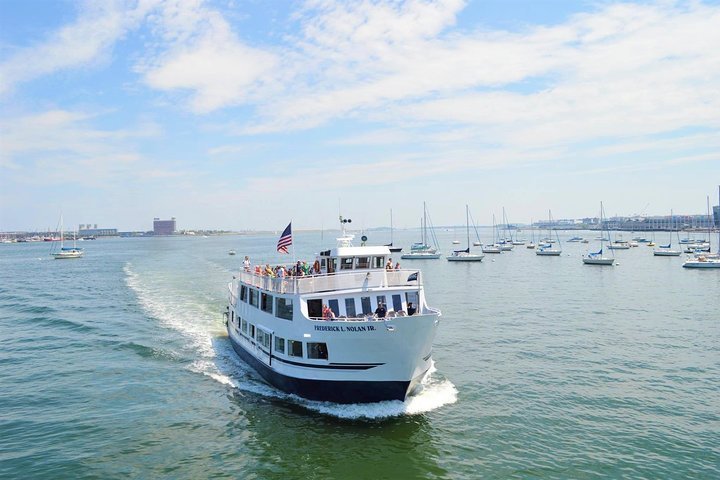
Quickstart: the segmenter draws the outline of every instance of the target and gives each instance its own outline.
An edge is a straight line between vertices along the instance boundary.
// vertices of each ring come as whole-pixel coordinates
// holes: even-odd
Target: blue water
[[[429,303],[444,312],[434,351],[435,369],[420,395],[405,402],[342,406],[305,401],[273,390],[235,357],[225,334],[221,316],[226,300],[226,285],[246,253],[260,263],[289,259],[273,253],[276,236],[228,236],[113,239],[82,243],[87,255],[79,260],[51,260],[48,243],[0,245],[0,478],[448,478],[720,478],[720,270],[683,270],[681,257],[654,257],[647,246],[616,252],[618,267],[587,267],[580,262],[589,245],[565,243],[562,257],[540,257],[521,246],[509,254],[489,256],[480,264],[401,260],[404,268],[423,268]],[[296,257],[311,259],[320,248],[332,246],[333,234],[301,233],[295,236]],[[417,239],[417,232],[395,232],[395,243],[407,246]],[[443,249],[450,252],[453,232],[439,232]],[[384,233],[372,233],[377,244],[388,241]]]

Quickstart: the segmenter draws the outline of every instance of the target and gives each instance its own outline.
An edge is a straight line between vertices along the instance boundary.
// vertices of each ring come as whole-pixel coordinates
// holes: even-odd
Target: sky
[[[291,219],[296,230],[335,227],[339,212],[362,228],[388,226],[392,209],[395,228],[417,228],[425,200],[435,225],[463,225],[466,203],[477,223],[488,225],[506,209],[508,221],[522,223],[552,215],[554,219],[597,216],[601,200],[607,215],[662,215],[706,212],[706,195],[717,205],[720,176],[720,1],[648,1],[634,2],[535,0],[348,1],[178,0],[101,1],[3,0],[0,4],[0,231],[55,228],[62,212],[66,226],[87,223],[122,230],[151,230],[153,217],[175,218],[180,229],[281,230]]]

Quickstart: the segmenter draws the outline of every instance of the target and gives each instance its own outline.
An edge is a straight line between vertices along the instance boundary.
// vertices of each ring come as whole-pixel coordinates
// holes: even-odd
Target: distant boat
[[[228,254],[232,256],[236,255],[236,251],[232,249],[228,251]]]
[[[467,248],[464,250],[458,250],[454,251],[451,255],[446,257],[447,260],[453,262],[479,262],[484,258],[484,254],[475,254],[471,253],[470,248],[469,223],[469,208],[466,204],[466,224],[467,244]]]
[[[390,211],[390,227],[391,241],[390,243],[386,245],[392,253],[397,253],[402,251],[402,247],[393,247],[393,241],[394,243],[393,236],[394,229],[393,226],[393,221],[392,208]]]
[[[83,256],[83,249],[76,247],[76,234],[73,235],[73,247],[64,247],[64,237],[63,218],[61,214],[60,223],[60,250],[51,254],[56,259],[70,259],[79,258]]]
[[[657,249],[654,249],[653,254],[655,256],[665,256],[663,257],[672,256],[679,256],[682,252],[678,250],[672,248],[673,213],[671,209],[670,224],[670,236],[669,241],[667,245],[659,245]],[[679,232],[678,235],[679,238]]]
[[[693,258],[688,258],[683,264],[683,268],[696,268],[711,269],[720,268],[720,229],[718,229],[718,247],[717,254],[700,254]],[[718,188],[718,196],[720,200],[720,185]]]
[[[583,263],[589,265],[601,265],[612,266],[615,260],[614,257],[609,257],[603,256],[603,251],[604,237],[605,236],[601,235],[600,246],[600,250],[597,252],[588,253],[586,256],[583,256]],[[600,214],[600,226],[602,231],[603,227],[603,223],[604,211],[602,201],[599,207],[601,207]]]
[[[560,256],[562,252],[562,249],[560,245],[560,240],[556,229],[555,232],[556,239],[558,246],[553,248],[552,241],[550,238],[552,234],[552,217],[550,209],[549,211],[549,222],[548,226],[549,230],[548,241],[538,246],[535,253],[539,256]]]
[[[535,241],[533,223],[532,217],[531,219],[530,225],[531,233],[531,240],[526,246],[527,249],[534,249],[536,248]]]
[[[568,240],[567,241],[567,242],[571,242],[575,243],[583,241],[583,237],[578,236],[574,236]]]
[[[501,254],[503,250],[502,249],[500,244],[497,242],[490,245],[483,245],[482,252],[486,254]],[[496,234],[496,227],[497,229],[494,213],[493,216],[493,241],[495,242]]]
[[[441,255],[437,247],[437,241],[431,221],[429,219],[425,202],[423,202],[423,217],[421,220],[421,242],[417,242],[412,245],[410,252],[402,255],[401,259],[407,260],[416,259],[439,259]],[[430,223],[430,235],[433,239],[434,246],[429,246],[428,229],[428,223]]]

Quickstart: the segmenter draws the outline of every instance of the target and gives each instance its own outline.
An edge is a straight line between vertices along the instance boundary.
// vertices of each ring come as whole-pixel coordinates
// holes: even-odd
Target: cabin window
[[[353,298],[346,298],[345,301],[346,314],[348,318],[352,318],[356,316],[355,299]]]
[[[328,353],[326,343],[316,343],[308,342],[307,345],[308,358],[313,359],[319,359],[328,360]]]
[[[326,259],[324,258],[322,258],[321,261],[321,269],[325,269],[327,265]]]
[[[370,297],[361,297],[362,314],[367,315],[372,315],[373,311],[371,307],[371,301]]]
[[[365,269],[369,268],[370,264],[370,257],[357,257],[356,260],[356,268],[359,269]]]
[[[384,268],[385,264],[385,261],[383,256],[379,256],[381,257],[373,257],[373,268]]]
[[[393,294],[392,297],[393,307],[394,311],[398,312],[402,310],[402,299],[400,294]]]
[[[244,285],[241,285],[240,294],[240,298],[243,302],[247,303],[247,292],[248,288]]]
[[[251,324],[249,326],[249,337],[254,339],[255,337],[255,326]]]
[[[259,345],[261,345],[269,350],[270,349],[271,335],[263,330],[259,328],[257,330],[257,338],[256,338]]]
[[[342,258],[341,261],[341,270],[351,270],[353,267],[353,262],[354,258],[352,257],[348,257],[350,258]]]
[[[406,295],[406,300],[408,304],[413,303],[416,308],[419,306],[419,297],[418,292],[414,291],[412,292],[407,292]]]
[[[308,317],[310,318],[322,318],[322,299],[307,299]]]
[[[237,328],[239,328],[241,323],[241,317],[238,315],[237,315],[235,323]]]
[[[380,295],[376,297],[377,303],[378,306],[381,303],[385,305],[387,309],[387,304],[385,295]]]
[[[285,354],[285,339],[281,337],[275,337],[275,351],[281,353]]]
[[[301,357],[303,356],[302,345],[301,341],[292,340],[288,340],[288,356]]]
[[[241,331],[245,334],[247,334],[248,328],[248,324],[246,320],[245,319],[241,319]]]
[[[336,299],[331,299],[327,302],[330,309],[331,309],[335,316],[335,317],[339,317],[340,313],[339,312],[339,301]]]
[[[250,299],[249,303],[253,306],[257,308],[258,306],[258,297],[259,299],[258,291],[254,289],[249,289],[249,299]]]
[[[275,315],[279,318],[288,320],[292,320],[293,316],[293,305],[292,298],[276,297],[276,302]]]
[[[273,297],[270,295],[266,293],[261,293],[261,310],[268,313],[272,314],[273,302]]]
[[[332,259],[328,259],[327,272],[328,273],[334,273],[337,269],[337,259],[335,258],[330,258]]]

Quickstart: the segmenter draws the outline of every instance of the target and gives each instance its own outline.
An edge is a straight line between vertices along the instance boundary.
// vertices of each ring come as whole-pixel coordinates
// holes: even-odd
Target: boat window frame
[[[287,355],[293,357],[299,358],[303,358],[303,342],[299,340],[287,340],[288,347],[287,348]],[[299,343],[300,349],[299,355],[295,354],[297,353],[294,349]]]
[[[241,323],[241,333],[247,335],[248,331],[248,322],[244,318],[240,317]]]
[[[243,302],[248,303],[247,294],[248,287],[245,285],[241,285],[240,292],[240,298]]]
[[[260,292],[260,310],[269,314],[273,314],[273,296],[265,292]]]
[[[294,303],[292,298],[276,296],[275,299],[275,317],[283,319],[293,321]],[[281,300],[283,301],[281,306]]]
[[[342,257],[341,259],[340,266],[340,270],[352,270],[354,266],[354,263],[355,257]]]
[[[353,318],[357,316],[356,304],[355,299],[354,297],[347,297],[343,300],[345,300],[345,306],[346,316],[349,318]]]
[[[369,296],[365,296],[361,297],[361,306],[362,314],[365,315],[372,315],[373,311],[371,301],[371,297]]]
[[[360,257],[355,257],[355,269],[369,269],[371,264],[371,257],[369,256],[358,256]]]
[[[403,306],[402,299],[401,295],[399,293],[397,294],[392,294],[391,296],[393,304],[393,310],[397,312],[403,310]]]
[[[386,295],[377,295],[376,298],[376,308],[381,302],[385,305],[386,309],[387,309],[388,304],[387,303]]]
[[[385,265],[385,257],[383,256],[373,256],[373,268],[380,269],[384,269]]]
[[[275,336],[274,349],[275,353],[280,353],[285,354],[285,339],[282,337]]]
[[[339,300],[337,299],[328,299],[328,306],[333,312],[337,319],[340,315],[339,304]]]
[[[328,360],[328,351],[326,342],[307,342],[307,359],[324,360]]]
[[[322,318],[322,312],[324,301],[320,298],[313,298],[306,300],[307,309],[309,318]],[[316,307],[319,303],[319,308]]]
[[[259,292],[257,289],[251,288],[248,290],[250,291],[249,296],[249,304],[254,307],[257,308],[259,307]]]

